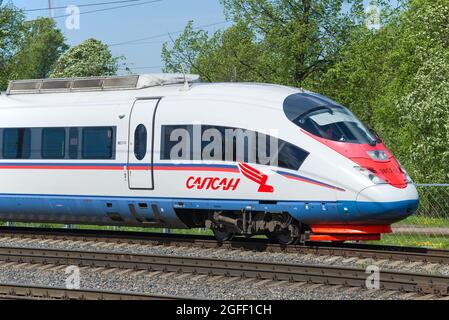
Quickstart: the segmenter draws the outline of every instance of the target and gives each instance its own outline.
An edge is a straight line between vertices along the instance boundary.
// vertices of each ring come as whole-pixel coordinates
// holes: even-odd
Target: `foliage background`
[[[232,22],[232,27],[211,34],[195,28],[190,22],[179,37],[164,45],[162,55],[166,72],[188,72],[201,74],[203,81],[252,81],[267,82],[305,88],[328,96],[348,107],[369,126],[376,130],[416,181],[423,183],[440,183],[449,182],[449,38],[449,2],[445,0],[401,0],[395,9],[385,0],[372,1],[380,10],[380,30],[367,27],[368,16],[361,0],[221,0],[228,20]],[[23,13],[10,3],[0,0],[0,89],[4,90],[11,79],[108,75],[115,74],[124,58],[113,57],[107,45],[95,39],[89,39],[77,46],[69,48],[62,33],[49,18],[26,21]]]
[[[392,8],[387,1],[372,1],[371,4],[380,8],[380,29],[368,28],[366,22],[370,17],[364,12],[363,1],[296,0],[222,0],[228,17],[235,23],[231,28],[211,34],[201,30],[194,31],[191,24],[187,25],[183,33],[172,43],[165,44],[162,53],[167,72],[187,70],[199,74],[208,81],[261,81],[301,87],[326,95],[348,107],[369,126],[378,132],[388,146],[396,155],[415,181],[423,183],[449,183],[449,168],[447,164],[449,149],[449,2],[445,0],[418,0],[400,1],[396,8]]]

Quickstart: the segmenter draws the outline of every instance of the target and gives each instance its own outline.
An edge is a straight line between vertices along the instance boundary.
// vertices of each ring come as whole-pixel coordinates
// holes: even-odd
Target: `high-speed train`
[[[413,214],[418,205],[417,191],[406,172],[376,134],[367,128],[346,108],[323,96],[300,89],[277,85],[248,83],[201,83],[196,75],[156,74],[150,75],[11,81],[8,90],[0,95],[0,220],[5,221],[176,228],[210,228],[221,242],[237,235],[249,236],[262,235],[284,244],[307,240],[326,241],[371,240],[380,239],[381,234],[391,232],[391,224]]]

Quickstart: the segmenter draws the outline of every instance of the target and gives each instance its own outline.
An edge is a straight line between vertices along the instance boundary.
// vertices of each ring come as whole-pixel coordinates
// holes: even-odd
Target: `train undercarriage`
[[[186,211],[185,214],[178,214],[182,221],[191,228],[199,227],[203,227],[211,229],[216,239],[221,242],[232,240],[236,236],[243,236],[248,238],[259,235],[264,235],[273,242],[283,245],[288,245],[298,243],[304,244],[307,241],[322,241],[335,242],[379,240],[382,233],[391,233],[391,225],[307,225],[299,222],[287,213],[272,213],[248,211],[204,211],[192,216],[191,212]]]

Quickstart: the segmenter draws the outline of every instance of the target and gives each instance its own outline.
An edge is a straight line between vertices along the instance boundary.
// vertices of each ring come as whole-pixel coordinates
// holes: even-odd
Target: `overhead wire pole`
[[[48,0],[48,6],[49,14],[49,18],[51,19],[53,18],[53,14],[52,9],[53,11],[52,6],[53,8],[52,4],[52,0]]]

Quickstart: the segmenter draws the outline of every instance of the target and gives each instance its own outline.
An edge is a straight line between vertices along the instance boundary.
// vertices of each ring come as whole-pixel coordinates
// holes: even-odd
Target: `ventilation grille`
[[[195,75],[163,74],[156,74],[152,75],[141,75],[123,76],[101,77],[82,78],[62,79],[17,80],[11,81],[6,93],[10,95],[17,94],[55,93],[62,92],[100,91],[113,90],[122,90],[139,89],[154,86],[158,86],[188,82],[189,83],[199,81],[199,76]]]
[[[85,78],[63,79],[51,79],[29,80],[23,80],[11,81],[6,94],[26,94],[37,93],[60,92],[83,91],[91,91],[136,89],[139,78],[137,74],[136,76],[105,77],[97,78]]]

